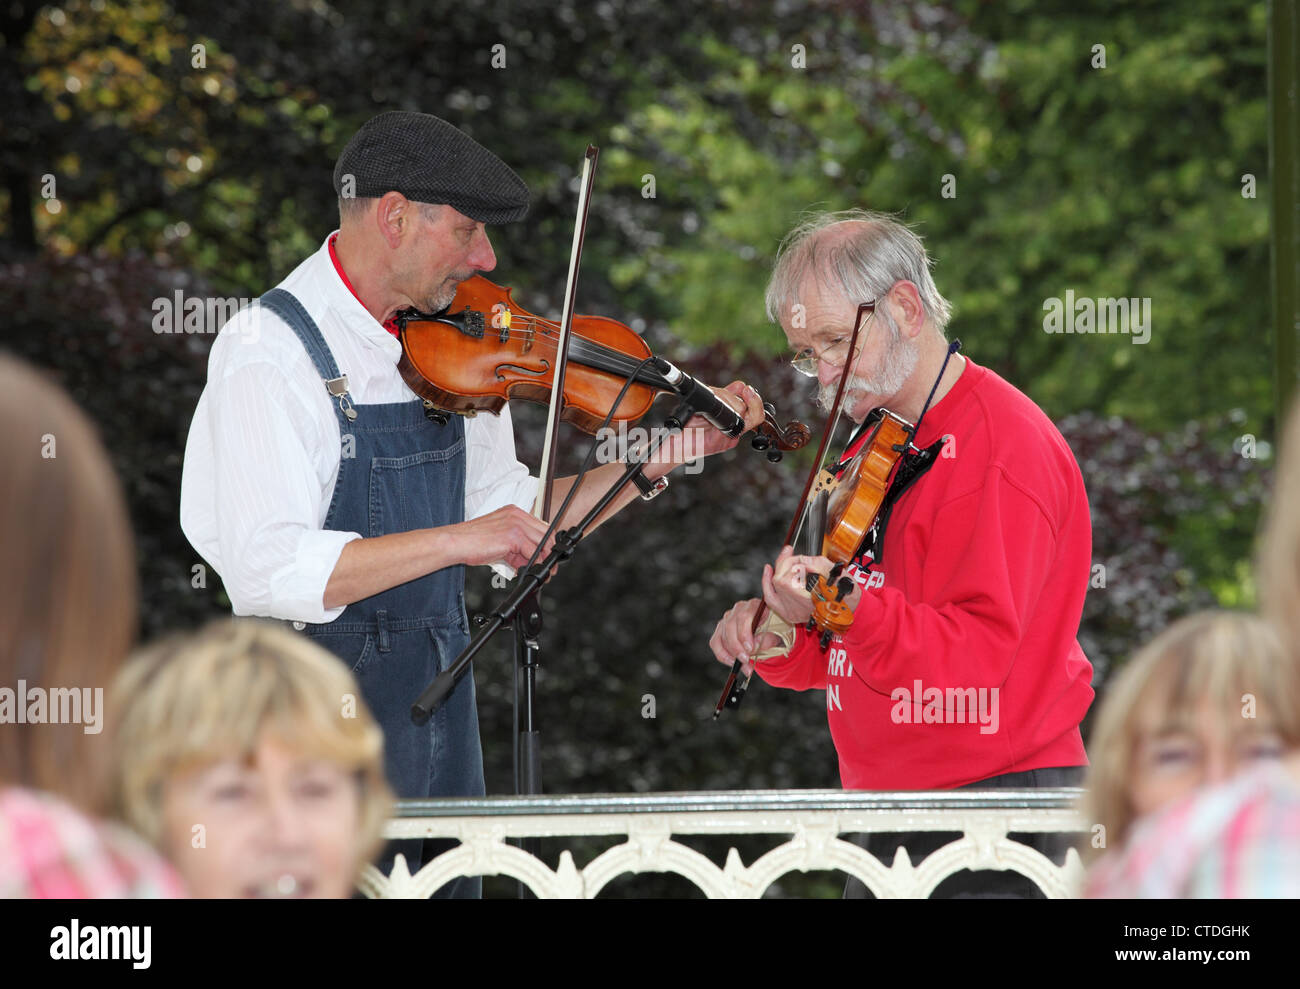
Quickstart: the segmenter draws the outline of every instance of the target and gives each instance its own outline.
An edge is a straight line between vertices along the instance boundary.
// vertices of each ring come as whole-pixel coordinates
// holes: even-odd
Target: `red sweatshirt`
[[[924,418],[915,443],[920,448],[950,436],[936,462],[895,504],[878,562],[853,575],[865,589],[851,628],[821,652],[816,637],[801,629],[790,654],[757,663],[758,674],[773,686],[826,690],[829,725],[839,758],[842,785],[848,789],[949,789],[1007,772],[1087,764],[1078,726],[1093,697],[1092,668],[1076,638],[1090,575],[1091,532],[1089,507],[1079,468],[1059,430],[1029,398],[994,373],[968,360],[962,376]]]

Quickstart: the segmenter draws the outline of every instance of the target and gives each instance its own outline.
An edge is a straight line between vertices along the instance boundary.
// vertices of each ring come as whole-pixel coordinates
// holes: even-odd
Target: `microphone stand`
[[[527,568],[510,594],[481,623],[466,647],[452,665],[438,675],[419,696],[410,710],[413,723],[423,725],[455,686],[475,656],[500,629],[514,625],[516,673],[523,672],[522,683],[516,682],[515,794],[530,795],[542,793],[540,736],[535,709],[536,672],[539,666],[540,636],[543,624],[539,592],[560,563],[572,556],[589,528],[672,434],[680,432],[687,421],[699,411],[689,399],[683,397],[677,408],[664,421],[665,432],[648,446],[641,456],[630,461],[622,475],[574,527],[557,531],[551,553],[542,561]],[[535,838],[523,846],[535,854]]]

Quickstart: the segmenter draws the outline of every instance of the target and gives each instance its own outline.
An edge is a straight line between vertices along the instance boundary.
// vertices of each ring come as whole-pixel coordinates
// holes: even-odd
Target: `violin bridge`
[[[829,468],[823,468],[818,474],[815,480],[809,497],[811,498],[822,491],[829,492],[833,491],[838,485],[839,481],[835,474]]]

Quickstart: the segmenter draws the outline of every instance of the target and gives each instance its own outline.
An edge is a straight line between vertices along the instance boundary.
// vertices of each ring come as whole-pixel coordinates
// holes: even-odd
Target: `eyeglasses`
[[[817,377],[819,362],[824,361],[833,367],[842,367],[848,357],[848,352],[851,334],[834,339],[819,356],[813,348],[807,348],[797,353],[790,361],[791,366],[799,373],[811,377]],[[868,319],[874,315],[876,301],[859,305],[859,319],[865,310]],[[859,333],[859,350],[864,336]]]

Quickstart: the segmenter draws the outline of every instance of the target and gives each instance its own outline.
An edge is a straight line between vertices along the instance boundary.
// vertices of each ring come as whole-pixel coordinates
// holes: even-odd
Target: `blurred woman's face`
[[[1130,778],[1129,795],[1136,816],[1143,816],[1167,806],[1203,786],[1219,783],[1252,766],[1280,759],[1284,751],[1283,739],[1273,728],[1268,712],[1262,708],[1255,711],[1243,706],[1244,712],[1255,713],[1253,718],[1239,711],[1212,712],[1208,702],[1203,702],[1192,721],[1181,723],[1171,720],[1166,711],[1150,703],[1143,712]]]
[[[232,757],[170,778],[163,789],[163,847],[196,898],[295,897],[349,897],[359,864],[358,850],[359,792],[354,775],[329,761],[307,758],[264,734],[250,765]]]

